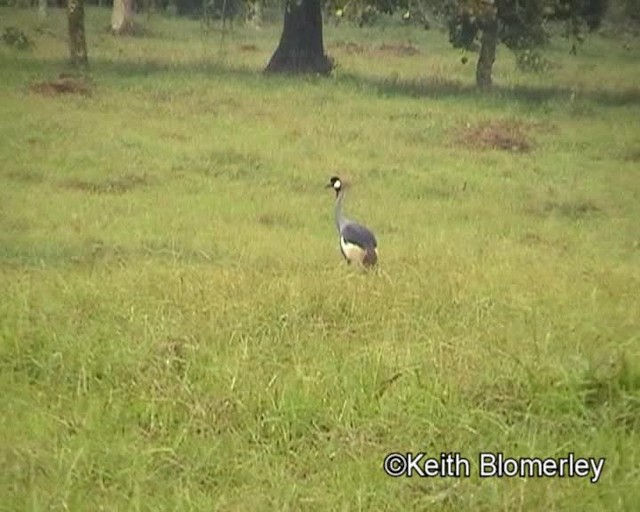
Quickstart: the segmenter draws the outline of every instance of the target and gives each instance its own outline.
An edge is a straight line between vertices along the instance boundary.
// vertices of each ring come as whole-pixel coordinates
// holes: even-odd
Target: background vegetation
[[[115,38],[109,34],[109,9],[87,10],[88,75],[63,75],[68,54],[64,11],[53,10],[43,22],[31,10],[1,9],[0,28],[21,27],[31,45],[0,44],[0,389],[0,497],[3,510],[633,510],[639,501],[640,433],[640,233],[638,41],[606,25],[572,57],[565,39],[555,38],[545,50],[546,73],[521,73],[512,56],[497,59],[492,94],[475,91],[473,67],[461,64],[463,53],[450,47],[445,33],[391,21],[359,29],[344,23],[326,23],[324,44],[339,65],[329,79],[262,76],[260,72],[278,42],[280,24],[220,31],[219,25],[155,15],[137,19],[146,30],[139,37]],[[474,461],[478,451],[500,451],[512,456],[591,456],[607,458],[602,480],[594,486],[585,479],[449,479],[391,479],[382,472],[383,456],[392,451],[458,452]],[[336,172],[353,182],[346,209],[374,229],[380,240],[380,272],[366,276],[342,264],[332,220],[333,197],[322,186]]]

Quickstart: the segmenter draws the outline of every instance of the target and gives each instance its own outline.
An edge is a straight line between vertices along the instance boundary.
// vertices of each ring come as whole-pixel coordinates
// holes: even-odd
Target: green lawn
[[[0,44],[0,504],[1,510],[168,510],[384,510],[475,511],[636,510],[640,497],[640,76],[638,40],[593,34],[573,58],[564,39],[557,38],[545,54],[557,67],[543,76],[518,73],[511,53],[500,47],[492,95],[475,92],[473,62],[464,66],[443,32],[394,27],[361,29],[326,25],[324,44],[340,65],[331,78],[265,77],[260,73],[278,42],[280,24],[260,30],[237,27],[225,35],[192,21],[142,16],[148,35],[119,40],[108,35],[109,10],[88,9],[89,94],[42,94],[42,83],[64,73],[67,48],[64,12],[54,10],[43,24],[33,11],[2,8],[0,27],[21,26],[36,44],[30,52]],[[602,478],[594,485],[586,478],[478,478],[477,456],[488,451],[515,457],[606,457]],[[333,221],[333,194],[322,187],[334,173],[352,182],[345,210],[375,230],[380,244],[380,270],[364,274],[342,262]],[[472,461],[470,478],[389,478],[381,467],[388,452],[424,452],[432,456],[455,451]]]

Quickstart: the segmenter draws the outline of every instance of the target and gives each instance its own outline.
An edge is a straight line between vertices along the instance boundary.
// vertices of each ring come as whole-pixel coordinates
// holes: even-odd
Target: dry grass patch
[[[93,88],[92,82],[88,78],[62,73],[57,79],[35,83],[30,86],[30,91],[44,96],[51,97],[58,96],[64,94],[76,94],[84,96],[91,96]]]
[[[23,170],[19,171],[15,170],[10,170],[5,172],[5,176],[11,180],[23,183],[41,183],[44,179],[42,172]]]
[[[351,41],[338,41],[328,45],[327,44],[328,48],[334,49],[338,49],[350,54],[361,54],[365,52],[366,48],[362,45],[358,43]]]
[[[239,45],[239,50],[243,52],[254,52],[258,51],[258,47],[254,44],[243,44]]]
[[[368,47],[362,44],[351,41],[344,41],[337,41],[327,45],[327,48],[332,49],[337,49],[349,54],[381,54],[390,55],[398,57],[405,57],[420,54],[420,51],[417,47],[410,43],[382,43],[374,48]]]
[[[635,162],[640,162],[640,148],[634,148],[629,150],[628,150],[624,157],[625,162],[626,161]]]
[[[576,220],[602,213],[602,209],[590,200],[581,200],[551,201],[550,200],[535,203],[529,206],[526,211],[530,214],[536,216],[545,217],[551,215],[556,215]]]
[[[77,179],[69,179],[61,182],[61,186],[64,188],[82,191],[84,192],[98,194],[121,194],[129,191],[135,188],[141,187],[149,185],[150,181],[146,176],[142,176],[130,174],[126,174],[119,177],[113,178],[98,182],[93,182]]]
[[[537,124],[511,119],[513,120],[494,120],[473,125],[468,123],[462,128],[457,129],[453,135],[455,143],[473,150],[500,150],[518,153],[528,153],[536,146],[532,137],[531,132],[541,127]]]
[[[391,55],[399,57],[413,56],[419,54],[420,50],[415,46],[410,43],[396,43],[398,44],[390,43],[384,43],[377,47],[380,52]]]

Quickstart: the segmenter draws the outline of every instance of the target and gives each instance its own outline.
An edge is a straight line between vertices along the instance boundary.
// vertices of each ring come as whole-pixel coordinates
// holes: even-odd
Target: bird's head
[[[344,185],[342,179],[337,176],[332,176],[334,177],[331,177],[327,185],[326,184],[326,188],[333,188],[337,196],[343,187]]]

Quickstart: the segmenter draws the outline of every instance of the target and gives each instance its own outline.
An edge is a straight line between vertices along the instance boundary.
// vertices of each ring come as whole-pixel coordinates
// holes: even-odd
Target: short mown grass
[[[392,27],[384,29],[325,26],[326,47],[340,65],[331,78],[265,77],[260,72],[278,41],[280,26],[205,31],[199,22],[151,16],[144,37],[116,39],[107,33],[109,10],[88,9],[89,74],[81,79],[68,72],[64,12],[53,10],[44,23],[31,11],[4,8],[0,23],[21,27],[35,43],[29,51],[0,45],[0,402],[0,489],[3,510],[632,510],[640,499],[640,176],[638,168],[640,68],[618,39],[592,35],[574,58],[559,38],[545,53],[557,65],[543,77],[518,73],[512,56],[501,47],[491,95],[474,90],[472,65],[463,66],[442,32]],[[596,485],[585,479],[478,479],[476,457],[482,451],[537,457],[606,457],[603,476]],[[333,173],[351,180],[347,211],[374,229],[380,242],[380,270],[365,274],[342,263],[333,221],[333,197],[323,186]],[[386,453],[395,452],[459,452],[473,462],[471,478],[389,478],[381,468]]]

